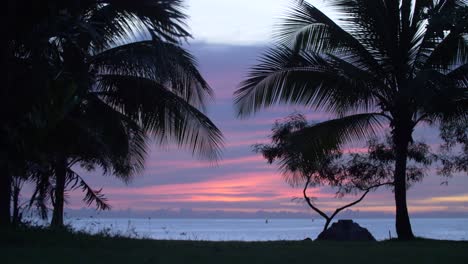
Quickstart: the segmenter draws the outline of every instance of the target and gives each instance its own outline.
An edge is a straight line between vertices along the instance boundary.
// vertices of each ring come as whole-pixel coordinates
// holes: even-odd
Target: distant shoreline
[[[276,212],[264,211],[260,210],[256,212],[248,212],[208,211],[199,211],[188,209],[173,210],[169,209],[165,209],[150,211],[127,210],[97,211],[87,208],[73,210],[65,210],[65,216],[68,218],[82,217],[81,218],[89,217],[102,218],[133,218],[137,219],[142,218],[180,219],[268,219],[321,219],[319,215],[312,213],[301,213],[280,211]],[[345,219],[394,219],[395,215],[391,213],[371,212],[367,212],[348,210],[339,214],[336,218]],[[429,212],[427,213],[410,213],[411,218],[468,218],[468,212]]]

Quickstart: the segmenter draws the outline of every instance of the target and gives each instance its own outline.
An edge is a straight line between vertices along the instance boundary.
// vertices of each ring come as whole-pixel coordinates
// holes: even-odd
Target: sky
[[[214,90],[216,95],[214,102],[210,103],[207,114],[223,132],[226,140],[222,160],[215,166],[208,162],[194,158],[187,152],[170,147],[152,146],[146,162],[146,170],[127,185],[109,176],[102,177],[97,173],[83,173],[84,177],[97,189],[102,188],[115,212],[148,212],[162,210],[177,211],[182,209],[191,212],[228,212],[232,215],[241,215],[258,212],[284,212],[304,214],[314,216],[306,205],[293,199],[301,196],[301,190],[292,188],[285,182],[275,166],[270,165],[259,155],[252,152],[252,145],[258,143],[266,143],[272,125],[276,119],[283,118],[295,111],[302,111],[310,121],[322,121],[327,119],[327,115],[297,106],[280,106],[266,110],[248,119],[237,119],[234,111],[232,95],[246,74],[250,66],[254,65],[259,55],[270,45],[274,27],[287,10],[290,0],[187,0],[187,12],[190,16],[189,25],[194,38],[190,41],[189,50],[197,57],[201,72]],[[468,215],[468,178],[464,175],[453,177],[446,186],[441,184],[444,180],[432,170],[422,183],[409,190],[408,196],[410,215],[426,214],[439,216],[450,215]],[[393,193],[386,188],[369,195],[365,201],[351,209],[362,214],[394,214]],[[354,198],[336,199],[333,191],[326,188],[310,188],[309,196],[317,198],[316,203],[320,208],[331,210]],[[417,131],[418,138],[436,146],[437,136],[431,128],[423,127]],[[68,207],[72,209],[79,209],[84,206],[81,200],[82,194],[74,191],[70,196]],[[314,2],[330,15],[335,15],[318,0]]]

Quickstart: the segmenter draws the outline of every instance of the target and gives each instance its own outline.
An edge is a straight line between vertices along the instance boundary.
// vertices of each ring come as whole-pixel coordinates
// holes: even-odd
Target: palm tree
[[[78,9],[70,8],[71,15],[66,15],[65,24],[76,23],[77,31],[66,32],[65,37],[55,39],[56,46],[63,51],[63,64],[66,72],[71,73],[70,82],[82,88],[93,99],[139,125],[143,131],[151,133],[161,143],[174,139],[178,145],[191,145],[192,152],[214,160],[218,158],[221,139],[221,133],[216,127],[199,109],[204,109],[205,97],[213,93],[196,68],[196,63],[190,54],[180,47],[180,40],[190,37],[184,27],[185,16],[180,9],[181,1],[151,1],[132,3],[117,1],[104,1],[108,4],[103,6],[103,1],[89,1]],[[63,176],[55,178],[60,180],[62,193]],[[142,157],[141,152],[137,152],[138,157]],[[54,171],[57,177],[59,168]],[[84,30],[78,25],[85,25]]]
[[[467,119],[468,75],[467,12],[455,19],[446,19],[466,7],[466,1],[448,0],[390,0],[386,1],[362,0],[333,0],[328,2],[340,15],[340,25],[312,5],[299,0],[281,25],[277,35],[277,45],[266,52],[257,66],[253,67],[248,77],[234,95],[239,116],[243,117],[275,104],[302,104],[316,110],[322,110],[335,114],[336,118],[305,129],[293,136],[291,141],[310,155],[322,155],[328,149],[339,148],[350,142],[366,139],[376,134],[385,123],[389,124],[396,155],[394,176],[396,212],[396,228],[399,239],[413,239],[406,201],[406,173],[408,150],[416,126],[422,123],[438,124],[454,119],[465,123]]]
[[[72,188],[79,187],[86,193],[84,200],[89,205],[95,201],[98,209],[106,210],[110,208],[100,190],[93,190],[73,168],[79,165],[88,171],[99,168],[106,174],[112,175],[127,182],[143,169],[146,150],[146,138],[145,132],[137,123],[105,105],[91,95],[84,98],[81,103],[66,115],[55,127],[46,138],[47,145],[41,146],[52,162],[51,166],[54,182],[50,185],[50,177],[40,177],[43,181],[38,181],[38,195],[47,195],[51,192],[43,192],[51,187],[54,195],[51,200],[54,206],[52,221],[52,226],[57,227],[63,226],[63,213],[65,198],[65,193],[68,187]],[[39,201],[44,201],[44,197],[40,197]]]
[[[37,153],[35,145],[42,140],[40,131],[44,128],[40,112],[41,106],[47,90],[47,83],[54,75],[53,67],[41,52],[34,50],[29,42],[34,37],[26,35],[31,35],[32,30],[17,31],[18,28],[26,28],[27,23],[20,23],[16,20],[22,16],[18,14],[21,8],[15,9],[17,1],[8,1],[8,17],[5,26],[6,31],[4,35],[5,39],[2,43],[2,58],[1,62],[4,69],[7,69],[4,83],[0,87],[0,96],[3,100],[0,106],[0,117],[2,121],[0,127],[0,225],[7,225],[11,222],[10,208],[12,183],[14,174],[28,166],[26,161],[36,159]],[[18,11],[18,13],[12,12],[12,10]]]
[[[25,18],[30,22],[31,36],[20,39],[24,49],[38,50],[48,55],[48,63],[57,67],[48,87],[50,95],[43,105],[51,105],[53,113],[57,112],[61,118],[53,120],[52,124],[48,124],[48,134],[57,135],[56,141],[70,144],[55,144],[56,148],[49,153],[54,153],[53,171],[58,192],[63,194],[62,190],[72,161],[87,162],[104,157],[100,154],[74,145],[77,136],[94,134],[105,131],[104,137],[92,137],[82,146],[89,146],[88,143],[110,136],[109,127],[126,128],[121,131],[129,132],[128,125],[136,125],[145,137],[150,136],[159,144],[173,142],[180,147],[188,147],[194,155],[216,161],[219,157],[222,141],[222,134],[204,113],[207,99],[212,96],[212,90],[197,70],[195,59],[181,47],[182,42],[190,37],[185,24],[186,17],[182,10],[182,1],[176,0],[141,1],[97,0],[66,1],[50,1],[38,4],[33,1],[17,4],[28,10],[38,8],[32,14],[32,18]],[[92,113],[104,124],[86,122],[92,114],[82,115],[92,105],[96,111]],[[62,194],[55,194],[55,202],[60,212],[63,204]],[[74,132],[58,135],[58,131],[72,131],[78,127],[83,129],[84,133]],[[136,153],[137,157],[142,158],[142,152]],[[27,46],[32,35],[32,44]],[[102,165],[101,161],[97,161],[97,166]],[[123,143],[132,141],[121,139]],[[106,155],[116,150],[112,148]],[[107,140],[105,143],[116,144]],[[60,146],[66,150],[60,151]]]

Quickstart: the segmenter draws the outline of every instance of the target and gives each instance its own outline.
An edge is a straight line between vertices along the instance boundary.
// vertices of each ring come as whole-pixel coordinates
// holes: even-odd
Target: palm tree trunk
[[[11,176],[6,166],[2,166],[1,171],[2,175],[0,175],[0,225],[3,226],[9,226],[11,223]]]
[[[55,197],[51,227],[56,228],[60,228],[64,226],[64,222],[63,218],[64,212],[64,199],[65,187],[66,179],[67,165],[66,159],[62,158],[59,158],[55,166],[55,174],[56,180],[55,189],[54,193]]]
[[[17,226],[20,224],[21,220],[19,204],[19,199],[20,189],[19,187],[15,185],[13,188],[13,196],[12,194],[13,200],[13,211],[12,222],[13,226]]]
[[[395,136],[394,141],[396,149],[396,158],[394,180],[395,188],[394,193],[395,197],[396,213],[396,230],[399,240],[410,240],[414,239],[408,212],[406,192],[407,192],[407,185],[406,172],[407,162],[408,148],[410,140],[407,133],[397,133],[393,135]]]

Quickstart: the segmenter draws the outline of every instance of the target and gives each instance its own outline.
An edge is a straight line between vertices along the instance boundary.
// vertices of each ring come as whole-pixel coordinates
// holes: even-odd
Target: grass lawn
[[[185,263],[215,263],[219,264],[238,263],[244,264],[253,263],[280,263],[284,264],[297,263],[339,263],[348,264],[357,263],[361,264],[370,263],[382,264],[389,263],[468,263],[468,242],[421,240],[410,242],[403,242],[391,241],[371,243],[363,243],[315,242],[309,241],[287,242],[211,242],[138,240],[122,238],[115,238],[63,232],[40,230],[21,230],[17,231],[0,231],[0,263],[87,263],[110,263],[114,264],[125,263],[168,263],[172,264]]]

